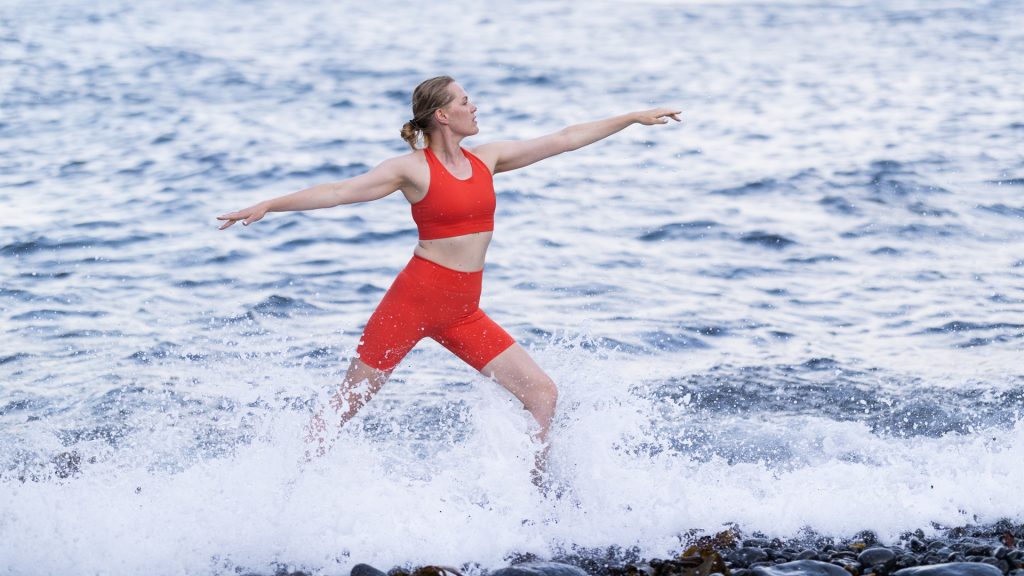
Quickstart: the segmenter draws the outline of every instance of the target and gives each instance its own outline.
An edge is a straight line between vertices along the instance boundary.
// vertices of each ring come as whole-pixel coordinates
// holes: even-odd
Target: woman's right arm
[[[218,216],[217,219],[225,222],[219,229],[224,230],[240,220],[244,226],[261,220],[267,212],[278,212],[311,210],[380,199],[402,188],[407,182],[405,166],[406,158],[400,157],[387,160],[364,174],[342,181],[316,185],[306,189],[262,202],[241,210]]]

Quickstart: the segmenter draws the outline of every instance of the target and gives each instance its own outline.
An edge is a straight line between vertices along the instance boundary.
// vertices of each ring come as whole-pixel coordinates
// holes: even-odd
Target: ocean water
[[[904,531],[1024,519],[1024,110],[1024,7],[1019,1],[483,2],[283,2],[235,0],[157,2],[9,0],[0,5],[0,574],[268,574],[282,568],[343,575],[358,561],[388,567],[432,563],[487,570],[520,553],[549,557],[617,546],[650,557],[678,552],[681,534],[735,524],[748,534],[848,536],[867,529],[892,542]],[[629,129],[594,145],[497,178],[498,221],[486,271],[483,307],[531,351],[561,387],[550,472],[567,487],[563,498],[544,498],[530,483],[530,418],[509,395],[430,342],[420,344],[324,459],[304,464],[302,430],[310,414],[340,380],[364,323],[415,245],[416,231],[400,194],[365,205],[269,216],[254,226],[218,231],[215,216],[304,186],[353,176],[406,149],[398,136],[416,83],[441,72],[456,76],[479,106],[480,142],[538,136],[573,123],[663,104],[683,109],[683,124]]]

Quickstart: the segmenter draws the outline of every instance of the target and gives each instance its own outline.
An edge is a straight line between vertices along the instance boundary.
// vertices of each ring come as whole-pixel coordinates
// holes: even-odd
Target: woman
[[[492,236],[495,198],[491,175],[528,166],[537,161],[599,141],[635,123],[650,125],[667,123],[669,117],[679,122],[680,111],[658,108],[572,126],[533,140],[493,142],[468,150],[459,146],[464,138],[477,134],[476,108],[460,85],[446,75],[421,82],[412,95],[413,117],[400,132],[413,151],[387,160],[362,175],[338,182],[322,184],[218,217],[224,230],[240,220],[244,226],[261,220],[267,212],[301,211],[376,200],[400,190],[411,205],[420,236],[411,261],[396,279],[369,320],[342,385],[331,401],[343,425],[373,397],[408,351],[424,336],[429,336],[516,396],[539,424],[537,438],[544,447],[555,412],[558,388],[520,345],[478,307],[486,252]],[[325,425],[318,415],[313,427],[323,454]],[[538,469],[543,469],[543,448],[538,454]],[[421,135],[426,147],[415,146]]]

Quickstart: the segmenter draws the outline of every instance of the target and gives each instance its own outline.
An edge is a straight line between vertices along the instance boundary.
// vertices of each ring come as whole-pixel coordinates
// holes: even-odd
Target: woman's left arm
[[[635,123],[645,125],[666,124],[669,118],[679,122],[681,111],[668,108],[657,108],[649,110],[634,112],[600,120],[569,126],[557,132],[533,139],[520,141],[504,141],[489,143],[478,147],[473,151],[493,168],[493,173],[504,172],[521,168],[561,153],[578,149],[614,134]]]

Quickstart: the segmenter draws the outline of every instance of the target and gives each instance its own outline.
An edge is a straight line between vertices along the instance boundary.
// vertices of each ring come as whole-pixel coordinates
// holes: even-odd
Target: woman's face
[[[447,124],[452,131],[463,136],[473,135],[479,132],[475,116],[477,108],[470,100],[468,96],[459,84],[454,82],[448,85],[449,92],[453,95],[453,100],[440,110],[443,119],[447,119]]]

